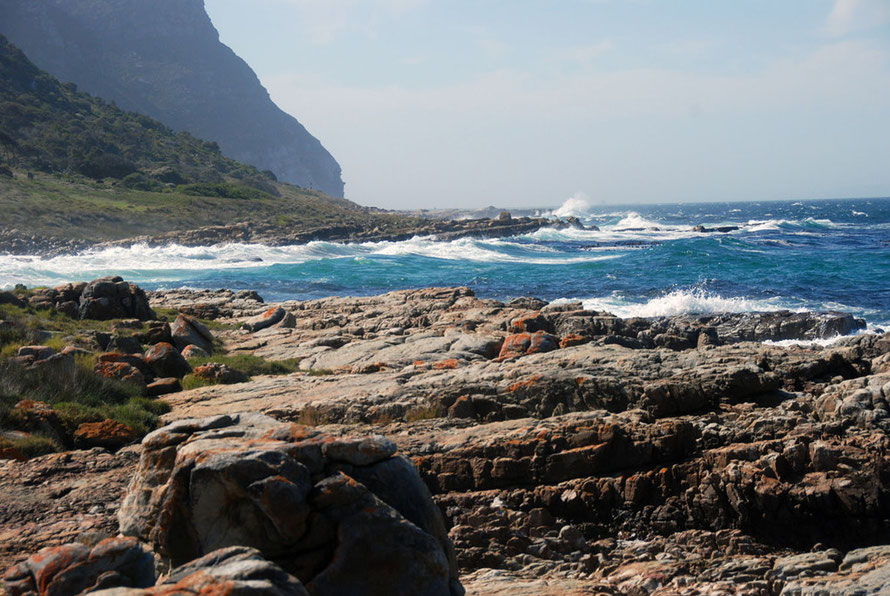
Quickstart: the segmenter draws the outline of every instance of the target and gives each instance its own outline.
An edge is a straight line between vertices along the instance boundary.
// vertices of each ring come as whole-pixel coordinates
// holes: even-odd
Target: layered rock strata
[[[429,493],[443,514],[461,582],[470,594],[879,594],[890,590],[890,455],[890,334],[868,333],[826,340],[859,329],[863,323],[844,313],[755,313],[626,320],[576,304],[550,305],[530,297],[504,302],[477,299],[467,288],[432,288],[368,297],[268,304],[226,292],[152,294],[155,307],[214,309],[231,330],[219,334],[225,349],[275,359],[300,358],[303,372],[187,391],[169,397],[173,425],[149,437],[121,515],[122,525],[175,565],[235,542],[259,549],[267,561],[299,579],[312,594],[318,573],[309,571],[312,548],[288,558],[289,540],[316,535],[299,522],[328,511],[328,496],[351,494],[343,473],[396,513],[386,519],[408,519],[446,552],[443,532],[426,530],[414,511],[391,495]],[[9,513],[25,511],[23,478],[45,458],[8,464]],[[265,529],[260,540],[219,519],[213,503],[229,503]],[[308,510],[290,506],[286,515],[266,505],[260,495],[285,481],[298,488],[268,503],[308,503]],[[410,459],[423,482],[367,470],[411,468],[402,457]],[[64,512],[48,513],[32,527],[69,523]],[[366,459],[351,437],[375,436]],[[308,469],[309,476],[279,462],[281,452]],[[337,550],[358,533],[319,541]],[[236,414],[252,410],[298,426]],[[47,544],[43,533],[19,552]],[[350,504],[331,519],[349,519]],[[323,464],[305,454],[320,448]],[[449,583],[454,586],[454,563],[448,564]]]

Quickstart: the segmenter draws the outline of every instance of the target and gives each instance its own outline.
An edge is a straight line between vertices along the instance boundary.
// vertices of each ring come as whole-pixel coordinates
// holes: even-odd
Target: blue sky
[[[575,195],[596,203],[757,200],[890,195],[890,0],[669,0],[251,0],[204,0],[222,40],[251,65],[276,102],[313,132],[341,163],[348,198],[363,204],[389,208],[514,207],[553,206]]]

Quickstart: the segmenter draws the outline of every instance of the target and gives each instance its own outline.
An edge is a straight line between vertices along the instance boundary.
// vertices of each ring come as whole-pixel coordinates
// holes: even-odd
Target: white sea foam
[[[616,231],[624,230],[653,229],[662,229],[663,225],[645,218],[638,213],[634,212],[630,212],[611,228]]]
[[[590,216],[590,210],[592,205],[589,197],[584,192],[577,192],[563,203],[560,207],[553,211],[552,215],[559,217],[573,217],[584,218]]]
[[[766,300],[758,300],[734,297],[727,298],[699,289],[689,289],[685,290],[676,290],[659,297],[653,298],[645,302],[633,302],[616,296],[601,298],[591,298],[581,301],[586,309],[607,311],[622,317],[648,317],[671,316],[685,314],[707,314],[725,312],[774,311],[788,307],[778,301]]]
[[[410,255],[449,260],[494,263],[516,263],[560,265],[600,261],[621,255],[585,255],[561,258],[552,247],[499,240],[485,240],[466,238],[443,242],[429,237],[415,237],[405,241],[344,244],[329,242],[311,242],[307,244],[280,247],[261,244],[224,244],[205,247],[189,247],[175,244],[153,247],[143,244],[86,251],[80,254],[43,258],[36,256],[0,256],[0,287],[10,287],[18,283],[29,285],[50,285],[116,273],[137,282],[170,282],[191,277],[201,271],[263,268],[278,264],[300,264],[312,261],[347,258],[366,259],[376,255],[387,256]]]

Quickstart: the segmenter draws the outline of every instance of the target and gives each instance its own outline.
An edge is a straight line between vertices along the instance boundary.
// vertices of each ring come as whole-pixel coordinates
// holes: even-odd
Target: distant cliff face
[[[200,138],[216,141],[224,153],[237,160],[273,171],[280,180],[343,197],[340,166],[321,144],[297,120],[277,108],[250,67],[229,48],[222,44],[200,0],[0,0],[0,31],[25,52],[32,61],[61,80],[74,82],[83,90],[117,103],[120,107],[149,115],[178,130],[185,130]]]

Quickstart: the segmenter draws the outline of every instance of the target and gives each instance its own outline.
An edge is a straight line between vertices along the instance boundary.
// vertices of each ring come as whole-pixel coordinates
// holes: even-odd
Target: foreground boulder
[[[3,583],[10,596],[38,595],[72,595],[91,592],[99,589],[124,587],[141,588],[152,586],[155,580],[154,559],[140,547],[134,538],[112,538],[104,540],[91,549],[84,544],[74,543],[44,549],[27,560],[9,569],[3,577]]]
[[[209,329],[194,318],[184,315],[179,315],[176,319],[171,327],[171,333],[174,345],[181,351],[190,346],[196,346],[208,354],[213,354],[213,336]]]
[[[92,548],[80,543],[72,543],[45,549],[23,562],[9,569],[4,578],[5,586],[10,596],[38,595],[43,596],[86,594],[110,596],[151,596],[191,594],[262,594],[272,596],[309,596],[299,580],[263,558],[259,550],[243,547],[231,547],[219,550],[174,569],[155,585],[154,557],[132,538],[109,538]]]
[[[143,290],[134,284],[125,281],[119,276],[100,278],[88,283],[82,282],[36,291],[29,301],[30,306],[40,309],[55,309],[73,318],[103,320],[122,319],[155,320],[155,312],[150,308],[147,296]]]
[[[178,421],[145,437],[141,459],[119,513],[121,532],[148,542],[154,551],[174,565],[181,565],[223,547],[238,546],[252,547],[304,583],[311,594],[462,594],[452,549],[440,512],[410,462],[395,454],[395,444],[381,437],[335,438],[302,426],[281,423],[255,413]]]

